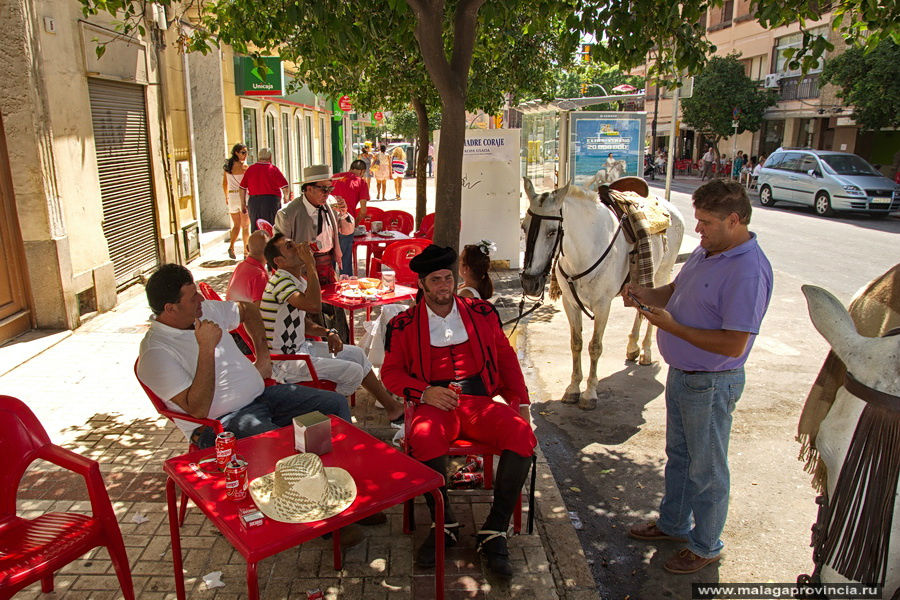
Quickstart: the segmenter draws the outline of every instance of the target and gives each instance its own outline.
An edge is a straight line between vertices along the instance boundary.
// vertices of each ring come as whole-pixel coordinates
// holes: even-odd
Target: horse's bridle
[[[575,275],[569,275],[556,259],[559,270],[565,279],[574,298],[580,309],[589,319],[594,320],[594,316],[585,306],[578,295],[575,282],[589,274],[600,265],[610,252],[622,229],[623,223],[627,217],[624,213],[618,220],[617,229],[605,250],[593,264],[585,270]],[[544,215],[536,213],[528,209],[527,214],[532,218],[526,238],[526,250],[533,247],[540,229],[541,220],[553,220],[560,221],[560,225],[548,266],[540,275],[546,277],[550,270],[558,251],[560,256],[565,256],[562,246],[563,231],[561,209],[559,215]],[[527,260],[523,270],[529,267],[531,260]],[[530,258],[533,260],[534,256],[533,250]]]

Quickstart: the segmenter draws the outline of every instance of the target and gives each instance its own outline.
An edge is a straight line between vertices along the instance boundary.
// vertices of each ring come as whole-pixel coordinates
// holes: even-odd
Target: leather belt
[[[480,376],[476,375],[462,380],[455,380],[461,387],[461,393],[466,395],[481,396],[487,396],[488,393]],[[430,385],[445,387],[454,380],[438,380],[430,382]]]

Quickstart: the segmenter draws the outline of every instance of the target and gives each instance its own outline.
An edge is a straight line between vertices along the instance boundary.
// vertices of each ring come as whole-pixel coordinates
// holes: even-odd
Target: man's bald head
[[[260,261],[264,260],[264,250],[269,238],[267,234],[264,230],[255,230],[249,237],[248,246],[249,254]]]

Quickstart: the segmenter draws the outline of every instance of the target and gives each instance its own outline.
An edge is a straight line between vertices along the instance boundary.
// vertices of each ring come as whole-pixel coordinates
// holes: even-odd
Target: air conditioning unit
[[[764,86],[766,88],[778,88],[782,77],[781,73],[773,73],[765,75]]]

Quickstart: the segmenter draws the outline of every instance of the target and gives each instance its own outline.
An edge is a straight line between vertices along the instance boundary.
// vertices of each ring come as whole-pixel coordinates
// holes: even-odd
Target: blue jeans
[[[339,244],[342,255],[342,263],[340,266],[340,270],[341,274],[353,275],[353,245],[354,235],[352,234],[347,235],[339,234]]]
[[[328,415],[335,415],[350,423],[351,415],[347,398],[335,392],[292,384],[283,384],[266,387],[263,393],[246,406],[224,416],[219,419],[225,430],[234,433],[237,438],[248,437],[290,425],[293,417],[315,411]],[[215,435],[210,427],[200,427],[191,440],[201,448],[213,447],[215,441]]]
[[[723,544],[719,538],[726,520],[729,499],[730,479],[727,457],[733,410],[742,393],[745,379],[743,368],[719,372],[687,372],[670,367],[666,387],[667,428],[666,441],[665,494],[660,506],[660,517],[656,525],[667,534],[688,539],[688,549],[703,558],[712,558],[721,552]]]

